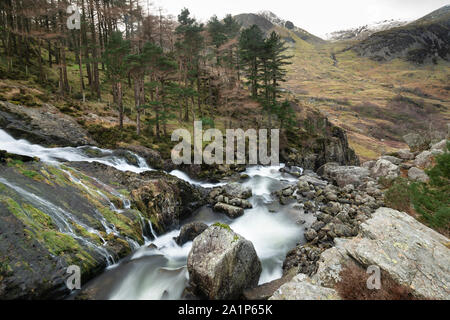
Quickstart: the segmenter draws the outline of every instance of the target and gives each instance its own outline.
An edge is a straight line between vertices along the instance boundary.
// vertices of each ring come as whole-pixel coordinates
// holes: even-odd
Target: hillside
[[[450,6],[445,6],[423,17],[404,26],[394,28],[376,33],[355,46],[354,49],[362,56],[382,61],[391,60],[400,57],[404,57],[413,62],[422,63],[426,60],[433,60],[439,57],[446,60],[450,59],[450,42],[449,38],[450,22]]]

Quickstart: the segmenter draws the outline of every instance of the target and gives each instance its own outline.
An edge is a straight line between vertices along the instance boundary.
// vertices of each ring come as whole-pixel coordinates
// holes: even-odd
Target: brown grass
[[[382,271],[381,276],[381,289],[377,290],[371,290],[367,288],[367,279],[371,276],[362,268],[353,263],[345,266],[340,274],[341,280],[336,286],[336,289],[340,296],[342,298],[346,300],[419,300],[412,293],[411,289],[394,281],[386,272]]]

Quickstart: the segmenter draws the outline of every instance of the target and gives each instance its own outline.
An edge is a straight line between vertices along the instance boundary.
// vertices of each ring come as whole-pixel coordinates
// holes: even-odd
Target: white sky
[[[140,0],[144,5],[148,2],[153,3],[155,7],[161,7],[168,13],[176,16],[180,13],[182,8],[187,7],[196,18],[202,21],[207,21],[214,13],[221,19],[227,14],[253,13],[263,10],[268,10],[273,12],[283,19],[292,21],[295,25],[321,37],[330,32],[363,25],[388,19],[407,20],[415,20],[445,5],[450,4],[450,0],[218,0]]]

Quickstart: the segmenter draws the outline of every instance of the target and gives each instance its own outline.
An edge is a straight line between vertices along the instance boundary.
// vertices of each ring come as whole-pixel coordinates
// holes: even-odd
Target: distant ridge
[[[296,26],[291,22],[283,19],[279,17],[271,11],[261,11],[257,13],[247,13],[236,15],[234,18],[245,28],[249,27],[253,25],[257,25],[266,35],[277,28],[280,28],[294,32],[296,36],[307,42],[312,43],[322,43],[326,41]]]
[[[407,58],[410,62],[423,63],[430,59],[436,62],[438,57],[446,60],[450,60],[450,5],[447,5],[417,20],[402,26],[375,33],[353,47],[359,54],[380,61],[386,61],[401,57]]]

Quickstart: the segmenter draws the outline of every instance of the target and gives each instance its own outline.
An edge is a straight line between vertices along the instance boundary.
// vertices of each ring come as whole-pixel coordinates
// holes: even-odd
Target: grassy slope
[[[359,56],[353,51],[344,49],[349,47],[350,43],[328,43],[314,46],[292,35],[297,43],[290,53],[294,55],[293,62],[289,69],[289,79],[285,86],[289,90],[306,105],[318,108],[328,116],[331,122],[348,130],[350,143],[362,160],[374,158],[386,151],[404,147],[401,137],[404,133],[428,128],[430,119],[434,129],[444,129],[443,125],[450,120],[450,100],[448,95],[450,75],[450,62],[439,60],[437,65],[424,65],[420,66],[398,59],[385,63],[380,63]],[[336,60],[336,65],[332,56],[334,52]],[[413,110],[417,107],[424,110]],[[403,99],[408,103],[402,104]]]

